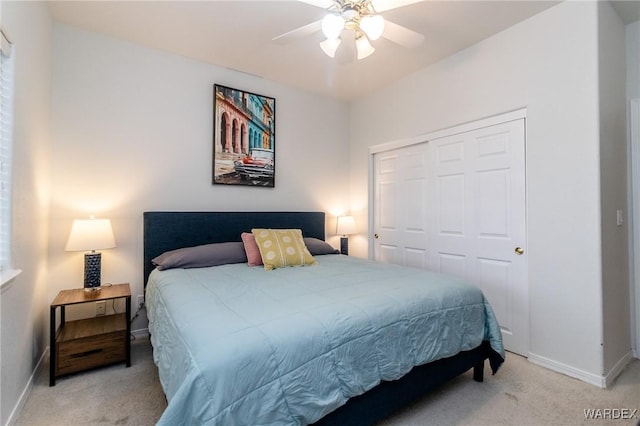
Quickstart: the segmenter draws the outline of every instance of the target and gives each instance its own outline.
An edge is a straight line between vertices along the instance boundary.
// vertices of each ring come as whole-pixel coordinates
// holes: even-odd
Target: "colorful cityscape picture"
[[[213,184],[236,185],[275,187],[275,99],[268,97],[220,85],[214,83],[213,170]]]

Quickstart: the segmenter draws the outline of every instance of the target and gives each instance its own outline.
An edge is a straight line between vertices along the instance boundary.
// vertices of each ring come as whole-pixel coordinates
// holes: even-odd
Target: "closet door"
[[[376,154],[374,164],[374,231],[378,237],[374,242],[374,258],[381,261],[423,267],[416,262],[407,261],[407,253],[413,253],[417,245],[421,247],[425,269],[431,270],[463,278],[480,287],[494,309],[502,330],[505,346],[509,350],[526,356],[528,352],[528,288],[526,262],[525,184],[525,141],[524,118],[431,140],[414,146]],[[409,178],[405,177],[404,161],[399,158],[425,158],[422,177],[409,173]],[[406,188],[414,181],[423,183],[418,191],[416,184],[410,192]],[[418,147],[423,156],[412,154]]]
[[[376,173],[374,192],[375,201],[375,226],[374,245],[375,259],[384,262],[427,269],[429,261],[427,224],[428,172],[427,144],[423,143],[378,154],[374,158],[374,166]]]
[[[494,309],[502,330],[505,346],[511,351],[525,355],[528,351],[528,296],[526,258],[524,120],[518,120],[431,141],[430,174],[433,183],[429,198],[434,206],[432,241],[433,254],[430,269],[464,278],[480,287]]]

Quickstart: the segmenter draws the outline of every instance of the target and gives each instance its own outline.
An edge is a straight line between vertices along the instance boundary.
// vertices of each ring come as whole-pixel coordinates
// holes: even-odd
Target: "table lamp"
[[[112,248],[116,247],[115,241],[110,220],[90,218],[91,219],[78,219],[74,220],[65,249],[67,251],[86,251],[84,263],[84,285],[85,291],[93,291],[100,290],[101,280],[101,253],[95,250]]]
[[[347,235],[355,233],[355,225],[354,220],[352,216],[338,216],[337,219],[337,225],[336,234],[341,234],[342,236],[340,239],[340,253],[348,256],[348,239]]]

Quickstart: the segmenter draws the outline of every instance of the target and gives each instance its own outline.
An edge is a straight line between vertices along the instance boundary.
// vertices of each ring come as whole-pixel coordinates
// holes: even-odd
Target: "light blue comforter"
[[[475,348],[485,339],[504,358],[501,334],[492,310],[480,290],[459,280],[423,271],[338,255],[315,256],[319,265],[266,271],[262,268],[236,264],[208,268],[153,271],[145,292],[154,357],[169,405],[158,423],[164,425],[296,425],[312,423],[344,404],[349,398],[363,393],[384,380],[397,380],[413,367]]]

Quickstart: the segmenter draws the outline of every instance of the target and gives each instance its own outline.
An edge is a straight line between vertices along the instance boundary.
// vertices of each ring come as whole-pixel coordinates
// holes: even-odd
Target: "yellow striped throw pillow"
[[[268,270],[289,266],[300,266],[317,264],[316,260],[312,257],[305,244],[300,229],[269,229],[257,228],[251,230],[254,236],[260,252],[265,269]]]

